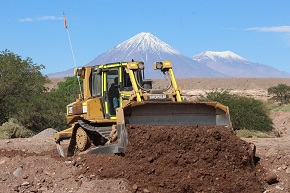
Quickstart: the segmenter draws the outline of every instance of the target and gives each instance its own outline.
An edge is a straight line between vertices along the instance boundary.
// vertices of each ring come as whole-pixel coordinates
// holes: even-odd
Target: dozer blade
[[[72,135],[73,127],[71,127],[69,128],[64,130],[56,133],[54,137],[56,144],[57,151],[58,153],[61,157],[65,157],[65,154],[60,144],[61,141],[66,139],[70,139]]]
[[[228,107],[221,104],[217,102],[144,102],[140,103],[132,103],[125,107],[124,108],[124,115],[126,124],[133,124],[156,125],[218,125],[225,126],[230,128],[232,127],[230,119],[229,111]]]
[[[87,153],[89,154],[124,154],[127,146],[128,144],[128,134],[125,126],[124,117],[124,113],[121,107],[116,111],[117,117],[117,128],[118,138],[117,143],[113,144],[106,145],[101,147],[99,147],[92,149]]]
[[[60,144],[60,142],[57,142],[56,144],[58,153],[61,157],[65,157],[64,151],[63,150]]]

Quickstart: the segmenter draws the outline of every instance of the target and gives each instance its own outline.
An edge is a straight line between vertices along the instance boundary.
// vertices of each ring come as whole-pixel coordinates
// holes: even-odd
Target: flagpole
[[[75,68],[77,68],[75,57],[72,44],[69,31],[68,26],[66,20],[66,16],[63,11],[64,23],[64,27],[66,28],[67,32],[70,45],[71,51],[73,58]],[[81,98],[83,98],[83,95],[81,87],[80,79],[78,73],[77,75],[78,83],[80,91]]]

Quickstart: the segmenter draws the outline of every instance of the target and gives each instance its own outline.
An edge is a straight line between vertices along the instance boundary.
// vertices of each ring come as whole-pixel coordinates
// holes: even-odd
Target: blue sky
[[[149,32],[190,58],[203,51],[224,51],[229,50],[253,62],[266,64],[290,73],[290,0],[284,0],[161,0],[80,0],[0,0],[0,51],[7,49],[25,58],[30,56],[34,63],[46,65],[46,69],[41,71],[45,74],[63,71],[74,67],[74,63],[70,48],[67,32],[63,24],[62,12],[65,12],[77,66],[85,65],[100,54],[114,47],[120,43],[141,32]]]

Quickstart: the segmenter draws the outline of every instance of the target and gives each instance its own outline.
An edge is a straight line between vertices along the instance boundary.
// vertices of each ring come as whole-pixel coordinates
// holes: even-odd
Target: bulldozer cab
[[[116,119],[116,110],[118,107],[122,107],[124,100],[128,100],[133,89],[132,82],[127,69],[126,63],[113,63],[111,64],[101,65],[93,67],[91,76],[90,81],[90,88],[91,94],[93,98],[101,98],[102,104],[104,111],[104,117],[107,119]],[[140,69],[135,72],[136,75],[134,81],[136,81],[143,86],[143,73]],[[151,85],[151,81],[146,79],[146,84]]]

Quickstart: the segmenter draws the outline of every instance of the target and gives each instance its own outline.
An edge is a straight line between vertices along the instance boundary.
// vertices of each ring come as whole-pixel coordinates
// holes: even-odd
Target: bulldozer
[[[55,134],[55,140],[59,154],[65,156],[60,143],[63,139],[70,139],[66,156],[72,156],[82,152],[93,154],[125,154],[126,149],[130,140],[126,128],[126,124],[151,125],[161,126],[166,125],[217,125],[232,128],[230,119],[229,108],[217,102],[192,102],[184,100],[181,95],[181,91],[177,84],[172,67],[171,61],[166,61],[154,62],[154,70],[158,70],[163,74],[166,81],[166,88],[153,88],[151,79],[144,79],[144,70],[145,66],[144,62],[131,60],[130,62],[119,62],[75,68],[74,74],[83,79],[83,94],[80,94],[76,101],[66,106],[66,122],[73,126]]]

